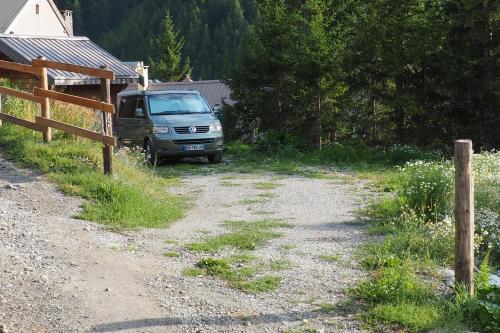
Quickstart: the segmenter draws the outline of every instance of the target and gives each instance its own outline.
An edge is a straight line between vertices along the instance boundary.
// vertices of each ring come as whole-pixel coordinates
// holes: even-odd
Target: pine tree
[[[156,59],[150,59],[150,64],[152,71],[152,77],[167,81],[181,81],[186,75],[191,73],[191,70],[189,58],[183,59],[182,52],[185,42],[184,38],[179,37],[179,32],[175,30],[174,24],[169,12],[168,11],[162,23],[163,25],[163,32],[154,40],[154,46],[158,55]]]

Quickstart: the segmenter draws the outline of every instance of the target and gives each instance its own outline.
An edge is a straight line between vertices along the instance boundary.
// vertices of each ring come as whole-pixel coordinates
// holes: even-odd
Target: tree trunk
[[[314,122],[315,120],[314,128],[313,143],[313,147],[319,150],[322,148],[322,131],[321,110],[321,91],[318,83],[316,98],[315,113]]]
[[[396,79],[396,105],[395,110],[396,132],[396,136],[398,143],[405,143],[406,139],[405,132],[405,110],[403,104],[402,98],[403,94],[403,89],[402,84],[400,79]]]

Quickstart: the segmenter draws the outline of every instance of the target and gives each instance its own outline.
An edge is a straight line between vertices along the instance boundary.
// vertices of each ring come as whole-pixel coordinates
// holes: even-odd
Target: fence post
[[[103,153],[104,173],[112,176],[113,170],[113,146],[105,144],[103,148]],[[101,78],[101,101],[108,103],[111,103],[111,80]],[[101,112],[102,114],[103,134],[110,136],[113,136],[112,127],[112,117],[110,113],[106,112]],[[101,66],[100,68],[106,70],[108,66]]]
[[[48,90],[48,72],[46,67],[41,67],[40,86],[41,89]],[[43,103],[41,103],[41,110],[42,116],[43,118],[50,119],[50,102],[49,98],[45,98]],[[45,142],[51,142],[52,138],[52,131],[50,127],[46,127],[43,131],[43,138]],[[46,60],[47,59],[43,56],[39,56],[38,59],[42,60]]]
[[[474,295],[474,286],[473,282],[474,268],[474,184],[472,170],[472,162],[473,150],[471,140],[455,140],[455,153],[454,157],[455,163],[455,212],[456,220],[455,229],[456,233],[455,238],[455,279],[456,283],[464,283],[470,295]]]

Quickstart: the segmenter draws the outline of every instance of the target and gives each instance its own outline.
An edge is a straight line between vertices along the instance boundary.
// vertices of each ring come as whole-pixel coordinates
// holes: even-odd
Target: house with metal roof
[[[110,84],[113,98],[130,84],[139,83],[140,75],[115,57],[85,37],[73,37],[72,16],[70,11],[59,11],[52,0],[0,0],[0,60],[10,61],[27,64],[33,59],[43,56],[49,60],[96,68],[104,65],[115,72],[116,79]],[[98,98],[100,94],[100,80],[89,76],[51,69],[48,71],[49,81],[52,89],[91,98]],[[37,85],[36,78],[4,70],[0,72],[0,77],[5,77],[29,87]]]
[[[52,0],[0,0],[0,33],[22,35],[33,35],[33,33],[39,36],[73,36],[72,21],[72,11],[59,11]]]
[[[225,83],[219,80],[211,80],[199,81],[185,80],[181,82],[170,82],[150,83],[147,89],[148,91],[169,90],[194,90],[199,91],[201,95],[205,98],[209,105],[213,108],[221,107],[224,104],[234,105],[235,103],[231,98],[231,90]]]

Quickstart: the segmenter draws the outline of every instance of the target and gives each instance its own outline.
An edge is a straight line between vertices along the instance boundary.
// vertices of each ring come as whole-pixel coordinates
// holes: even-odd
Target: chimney
[[[69,10],[63,10],[61,11],[60,11],[64,19],[66,25],[69,30],[67,33],[70,35],[68,36],[72,36],[74,35],[73,26],[73,11]]]
[[[181,82],[193,82],[192,78],[191,78],[190,74],[186,74],[185,79]]]

